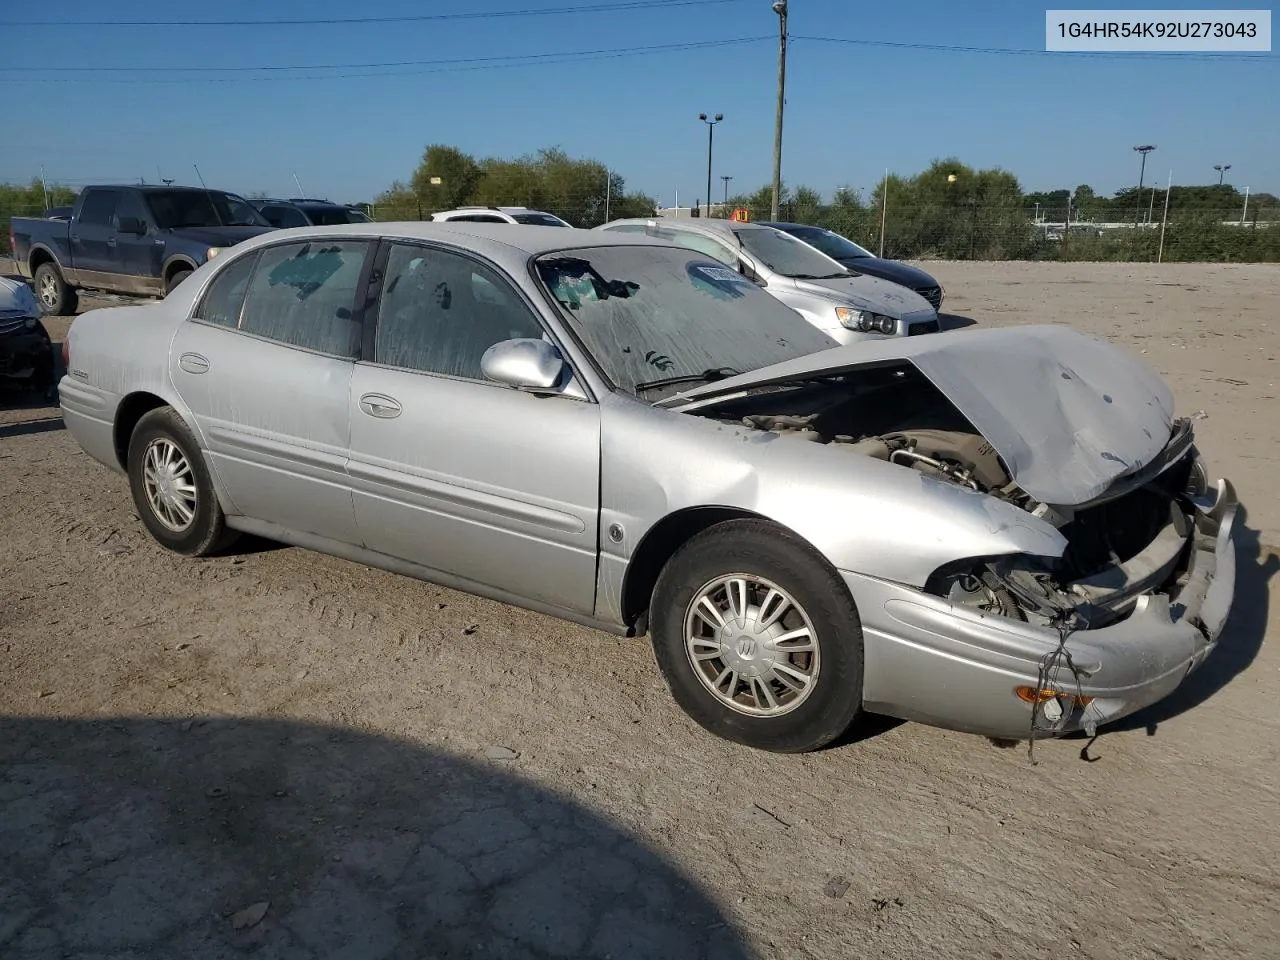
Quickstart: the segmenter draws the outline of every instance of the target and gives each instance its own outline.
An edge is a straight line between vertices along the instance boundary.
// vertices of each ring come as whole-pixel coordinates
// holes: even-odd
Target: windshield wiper
[[[704,370],[700,373],[675,376],[637,383],[635,386],[636,392],[654,388],[685,383],[712,382],[736,375],[742,372],[730,367],[721,367]]]
[[[824,275],[802,274],[791,274],[789,278],[797,279],[812,280],[841,278],[849,275],[849,271],[840,271],[842,272]]]

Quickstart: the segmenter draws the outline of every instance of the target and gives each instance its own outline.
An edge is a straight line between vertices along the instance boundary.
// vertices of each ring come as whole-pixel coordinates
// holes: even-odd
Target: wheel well
[[[645,534],[627,567],[623,585],[621,611],[624,623],[635,625],[639,634],[647,627],[647,612],[653,591],[662,569],[673,554],[693,537],[717,523],[737,519],[763,519],[757,514],[737,508],[708,506],[685,509],[664,517]]]
[[[45,263],[54,262],[54,257],[47,251],[42,249],[38,249],[30,254],[29,268],[33,277],[36,270]]]
[[[185,271],[192,272],[197,268],[193,265],[185,260],[175,260],[165,267],[164,278],[166,282],[172,279],[177,273]]]
[[[139,420],[150,411],[168,405],[164,400],[157,396],[147,393],[135,393],[127,396],[121,403],[117,411],[113,432],[114,446],[117,460],[123,469],[128,469],[128,447],[133,432]]]

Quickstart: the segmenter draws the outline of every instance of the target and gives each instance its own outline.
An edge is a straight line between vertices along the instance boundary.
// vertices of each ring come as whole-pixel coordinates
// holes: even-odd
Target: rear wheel
[[[206,466],[194,437],[187,426],[171,407],[160,407],[145,414],[138,422],[131,436],[127,460],[131,491],[141,520],[155,539],[170,550],[189,556],[207,556],[228,545],[236,535],[228,530]]]
[[[33,280],[37,297],[42,312],[48,315],[68,316],[74,314],[78,306],[78,297],[75,289],[66,283],[57,265],[51,262],[45,262],[35,269]]]
[[[819,748],[841,735],[861,712],[863,649],[859,618],[848,589],[832,568],[804,542],[776,524],[758,520],[739,520],[717,524],[692,539],[673,556],[660,575],[652,600],[653,643],[657,660],[675,699],[694,720],[714,734],[752,747],[779,752],[801,752]]]
[[[170,294],[178,286],[192,274],[193,270],[181,269],[171,275],[166,284],[166,295]]]

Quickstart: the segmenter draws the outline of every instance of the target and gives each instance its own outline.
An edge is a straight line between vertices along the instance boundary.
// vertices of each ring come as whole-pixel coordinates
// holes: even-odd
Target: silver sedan
[[[739,273],[696,251],[625,233],[460,224],[367,224],[277,231],[227,249],[161,303],[90,311],[72,324],[60,397],[66,425],[87,454],[127,476],[138,513],[157,542],[184,555],[208,555],[247,531],[630,635],[648,634],[674,698],[700,724],[723,737],[777,752],[815,749],[838,737],[864,709],[991,736],[1022,739],[1092,728],[1163,698],[1213,650],[1233,599],[1235,496],[1226,481],[1213,483],[1162,381],[1127,352],[1057,326],[961,332],[839,346]]]

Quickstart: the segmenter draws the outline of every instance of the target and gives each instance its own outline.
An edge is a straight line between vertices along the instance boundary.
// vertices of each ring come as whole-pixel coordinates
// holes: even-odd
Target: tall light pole
[[[1141,154],[1140,180],[1138,187],[1138,204],[1135,213],[1135,227],[1139,224],[1141,205],[1141,196],[1143,188],[1145,169],[1145,162],[1148,154],[1156,149],[1155,145],[1146,144],[1144,145],[1133,146],[1133,150]]]
[[[1223,185],[1223,180],[1225,172],[1232,168],[1230,164],[1217,164],[1212,168],[1219,172],[1219,186]]]
[[[778,221],[781,186],[781,166],[783,119],[785,96],[785,69],[786,63],[788,0],[773,0],[772,9],[779,17],[780,35],[774,153],[771,211],[771,220]]]
[[[712,118],[705,113],[699,113],[699,119],[707,124],[708,132],[707,186],[706,198],[707,206],[707,216],[710,217],[711,213],[712,154],[714,125],[723,120],[723,115],[718,113]]]
[[[721,175],[720,179],[724,182],[724,205],[727,209],[728,192],[729,188],[729,182],[733,179],[733,175]]]

